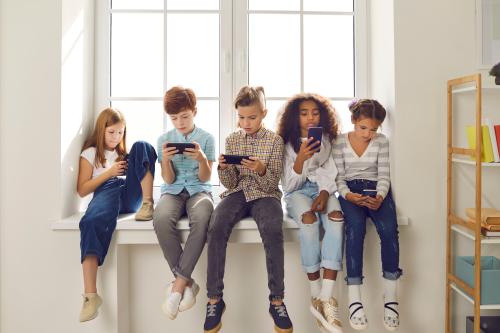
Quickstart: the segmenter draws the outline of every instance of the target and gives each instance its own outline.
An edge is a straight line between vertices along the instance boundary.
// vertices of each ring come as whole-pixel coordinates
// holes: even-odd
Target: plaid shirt
[[[222,184],[228,189],[219,196],[222,198],[238,191],[243,191],[247,202],[261,198],[268,197],[272,197],[281,200],[282,193],[278,187],[279,182],[282,171],[282,161],[284,145],[282,138],[270,130],[263,127],[252,136],[247,134],[242,130],[233,133],[226,139],[225,150],[226,154],[241,155],[247,155],[257,157],[266,167],[266,172],[262,177],[256,172],[244,167],[240,165],[229,165],[225,170],[217,169]]]

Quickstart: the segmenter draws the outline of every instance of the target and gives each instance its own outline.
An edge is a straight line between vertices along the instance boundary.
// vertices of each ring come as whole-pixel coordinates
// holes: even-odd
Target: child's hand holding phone
[[[178,153],[178,149],[174,146],[168,146],[168,142],[165,142],[162,146],[162,159],[166,161],[171,161],[174,157],[174,155]]]
[[[247,168],[256,172],[261,176],[263,176],[266,172],[266,166],[256,157],[250,156],[249,159],[244,159],[241,161],[241,165]]]

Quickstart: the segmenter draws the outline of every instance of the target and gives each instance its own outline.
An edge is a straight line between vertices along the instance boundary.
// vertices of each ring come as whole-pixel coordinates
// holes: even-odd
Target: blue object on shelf
[[[500,316],[481,316],[480,319],[480,333],[496,333],[500,332]],[[473,325],[474,323],[474,317],[470,316],[469,316],[467,317],[466,318],[466,333],[473,333],[474,331]]]
[[[493,256],[481,256],[481,305],[500,304],[500,260]],[[457,256],[455,260],[455,275],[462,280],[472,288],[474,288],[474,264],[475,258],[471,256]]]

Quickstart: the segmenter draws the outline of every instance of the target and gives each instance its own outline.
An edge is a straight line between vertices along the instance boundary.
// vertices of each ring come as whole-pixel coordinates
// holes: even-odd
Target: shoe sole
[[[383,321],[384,326],[386,330],[390,332],[394,332],[398,330],[399,326],[397,327],[391,327],[387,325],[385,321]]]
[[[180,302],[179,307],[178,311],[181,312],[189,310],[191,308],[195,305],[196,301],[196,297],[199,292],[200,289],[198,285],[196,283],[196,288],[192,288],[193,292],[193,300],[191,303],[183,304],[181,299],[181,304]]]
[[[225,309],[224,307],[221,317],[221,322],[214,328],[210,330],[204,330],[204,333],[215,333],[219,332],[222,327],[222,315],[224,314],[225,310]]]
[[[368,325],[357,325],[353,324],[350,320],[349,322],[352,329],[353,328],[355,330],[360,331],[364,330],[368,328]]]
[[[79,320],[81,323],[93,320],[94,319],[98,316],[98,312],[96,312],[93,316],[87,319],[81,320],[81,319]]]
[[[175,320],[177,316],[177,312],[175,315],[169,314],[171,313],[167,311],[167,303],[166,301],[162,304],[161,308],[162,312],[171,320]]]
[[[343,333],[342,329],[336,327],[327,322],[325,318],[311,305],[310,306],[310,311],[318,322],[322,325],[324,329],[331,333]]]
[[[153,220],[153,217],[149,218],[137,217],[135,217],[135,220],[138,221],[148,221]]]
[[[274,324],[274,328],[275,332],[280,333],[293,333],[293,327],[288,329],[283,329],[275,325]],[[271,314],[269,312],[269,315],[273,321],[274,323],[274,320]]]

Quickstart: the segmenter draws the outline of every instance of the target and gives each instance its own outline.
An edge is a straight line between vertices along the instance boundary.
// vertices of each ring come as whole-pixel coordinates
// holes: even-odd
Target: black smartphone
[[[309,144],[311,145],[317,141],[321,142],[320,143],[318,147],[317,145],[318,150],[316,151],[318,152],[320,151],[320,147],[322,139],[323,129],[322,127],[311,127],[309,128],[308,129],[308,134],[307,138],[313,137],[315,139]]]
[[[377,194],[377,190],[373,189],[363,189],[363,195],[368,196],[375,198]]]
[[[237,155],[223,154],[223,156],[227,164],[237,164],[241,165],[242,160],[245,159],[250,159],[249,156],[243,155]]]
[[[185,149],[188,148],[195,148],[195,145],[192,143],[167,143],[166,147],[174,147],[179,151],[175,154],[183,154]]]

